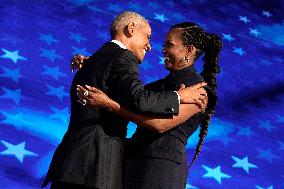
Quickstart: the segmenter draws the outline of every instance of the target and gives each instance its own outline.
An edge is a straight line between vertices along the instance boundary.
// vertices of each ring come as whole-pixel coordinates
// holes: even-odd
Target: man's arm
[[[138,114],[127,109],[115,101],[111,99],[104,93],[100,90],[93,87],[86,86],[88,90],[78,85],[78,95],[81,101],[86,100],[87,105],[94,107],[102,107],[107,109],[130,121],[135,122],[137,125],[145,127],[149,129],[157,132],[162,133],[171,129],[182,123],[188,119],[195,114],[204,111],[207,105],[208,100],[206,100],[201,108],[195,104],[179,104],[180,113],[176,116],[164,116],[150,115]]]
[[[179,112],[179,108],[178,95],[173,91],[156,92],[150,91],[145,89],[143,83],[140,81],[138,71],[138,64],[136,59],[133,54],[129,51],[123,51],[112,63],[112,67],[109,76],[109,81],[110,87],[116,95],[120,97],[119,102],[122,104],[127,105],[134,110],[138,110],[140,112],[153,114],[164,115],[177,115]],[[188,103],[195,103],[199,99],[205,97],[202,95],[206,94],[205,90],[202,87],[203,94],[198,95],[196,99],[192,99],[190,95],[191,91],[187,89],[185,93],[184,90],[186,89],[182,89],[182,93],[181,100],[185,97],[189,99]]]
[[[116,95],[120,97],[119,101],[125,104],[130,105],[132,108],[141,112],[154,114],[167,115],[174,115],[178,114],[179,110],[179,106],[178,95],[179,94],[181,103],[197,103],[200,107],[206,95],[205,91],[202,87],[206,85],[204,83],[196,85],[195,89],[182,88],[176,92],[172,91],[164,92],[156,92],[150,91],[145,89],[142,83],[139,78],[137,60],[130,51],[123,51],[112,63],[112,68],[109,77],[111,88],[115,88],[112,92],[118,93]],[[77,55],[73,57],[71,66],[72,70],[73,68],[80,69],[83,64],[83,61],[88,58],[81,55]],[[195,97],[191,95],[193,92],[198,93]]]

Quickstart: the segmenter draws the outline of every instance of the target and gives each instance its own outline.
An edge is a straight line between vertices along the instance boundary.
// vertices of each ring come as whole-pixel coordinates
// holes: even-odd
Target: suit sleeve
[[[111,86],[113,92],[118,98],[117,100],[128,107],[139,112],[155,114],[164,115],[174,115],[178,114],[179,110],[179,106],[177,94],[173,91],[161,92],[157,92],[146,90],[143,84],[139,79],[138,66],[137,60],[135,58],[129,51],[124,51],[112,61],[112,65],[109,77],[109,82]]]

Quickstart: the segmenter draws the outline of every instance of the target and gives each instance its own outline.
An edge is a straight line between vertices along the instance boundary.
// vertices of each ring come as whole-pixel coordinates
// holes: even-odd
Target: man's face
[[[145,56],[146,52],[147,52],[151,49],[150,42],[151,34],[151,30],[150,25],[146,22],[142,21],[139,25],[135,25],[134,29],[135,31],[133,37],[133,41],[131,50],[138,60],[138,61],[140,64],[143,60]]]

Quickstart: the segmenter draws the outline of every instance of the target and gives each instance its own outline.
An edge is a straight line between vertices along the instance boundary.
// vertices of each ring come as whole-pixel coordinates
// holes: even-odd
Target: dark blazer
[[[168,189],[184,189],[186,184],[187,176],[187,166],[185,146],[189,137],[196,131],[200,122],[205,114],[203,113],[197,113],[186,121],[178,126],[162,134],[156,133],[145,128],[139,127],[127,146],[126,150],[128,155],[126,163],[126,168],[125,189],[161,189],[159,188]],[[196,71],[193,66],[191,66],[178,71],[172,72],[165,78],[152,83],[146,86],[147,89],[155,91],[164,91],[177,90],[180,86],[180,84],[184,84],[187,86],[191,86],[204,81]],[[216,100],[216,95],[207,86],[206,88],[208,99],[208,105],[206,111],[210,111],[215,106]]]
[[[89,58],[81,70],[77,72],[73,80],[70,92],[71,104],[71,108],[70,123],[67,131],[55,152],[46,178],[43,184],[44,187],[50,181],[60,181],[88,186],[103,189],[122,188],[122,180],[124,141],[126,134],[127,121],[112,113],[98,108],[94,109],[87,106],[84,106],[77,102],[78,99],[76,89],[77,84],[94,86],[102,90],[115,100],[133,110],[141,112],[166,115],[169,114],[177,114],[179,105],[177,95],[174,91],[157,93],[146,90],[139,78],[138,67],[138,63],[132,52],[121,48],[114,43],[108,42]]]

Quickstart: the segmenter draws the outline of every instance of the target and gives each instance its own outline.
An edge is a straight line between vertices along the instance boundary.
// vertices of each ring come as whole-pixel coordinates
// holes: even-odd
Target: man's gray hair
[[[121,30],[127,25],[132,22],[136,24],[141,22],[142,21],[148,22],[147,21],[144,17],[137,13],[132,11],[126,11],[124,12],[123,12],[116,17],[112,23],[110,30],[111,37],[113,38],[118,31]]]

